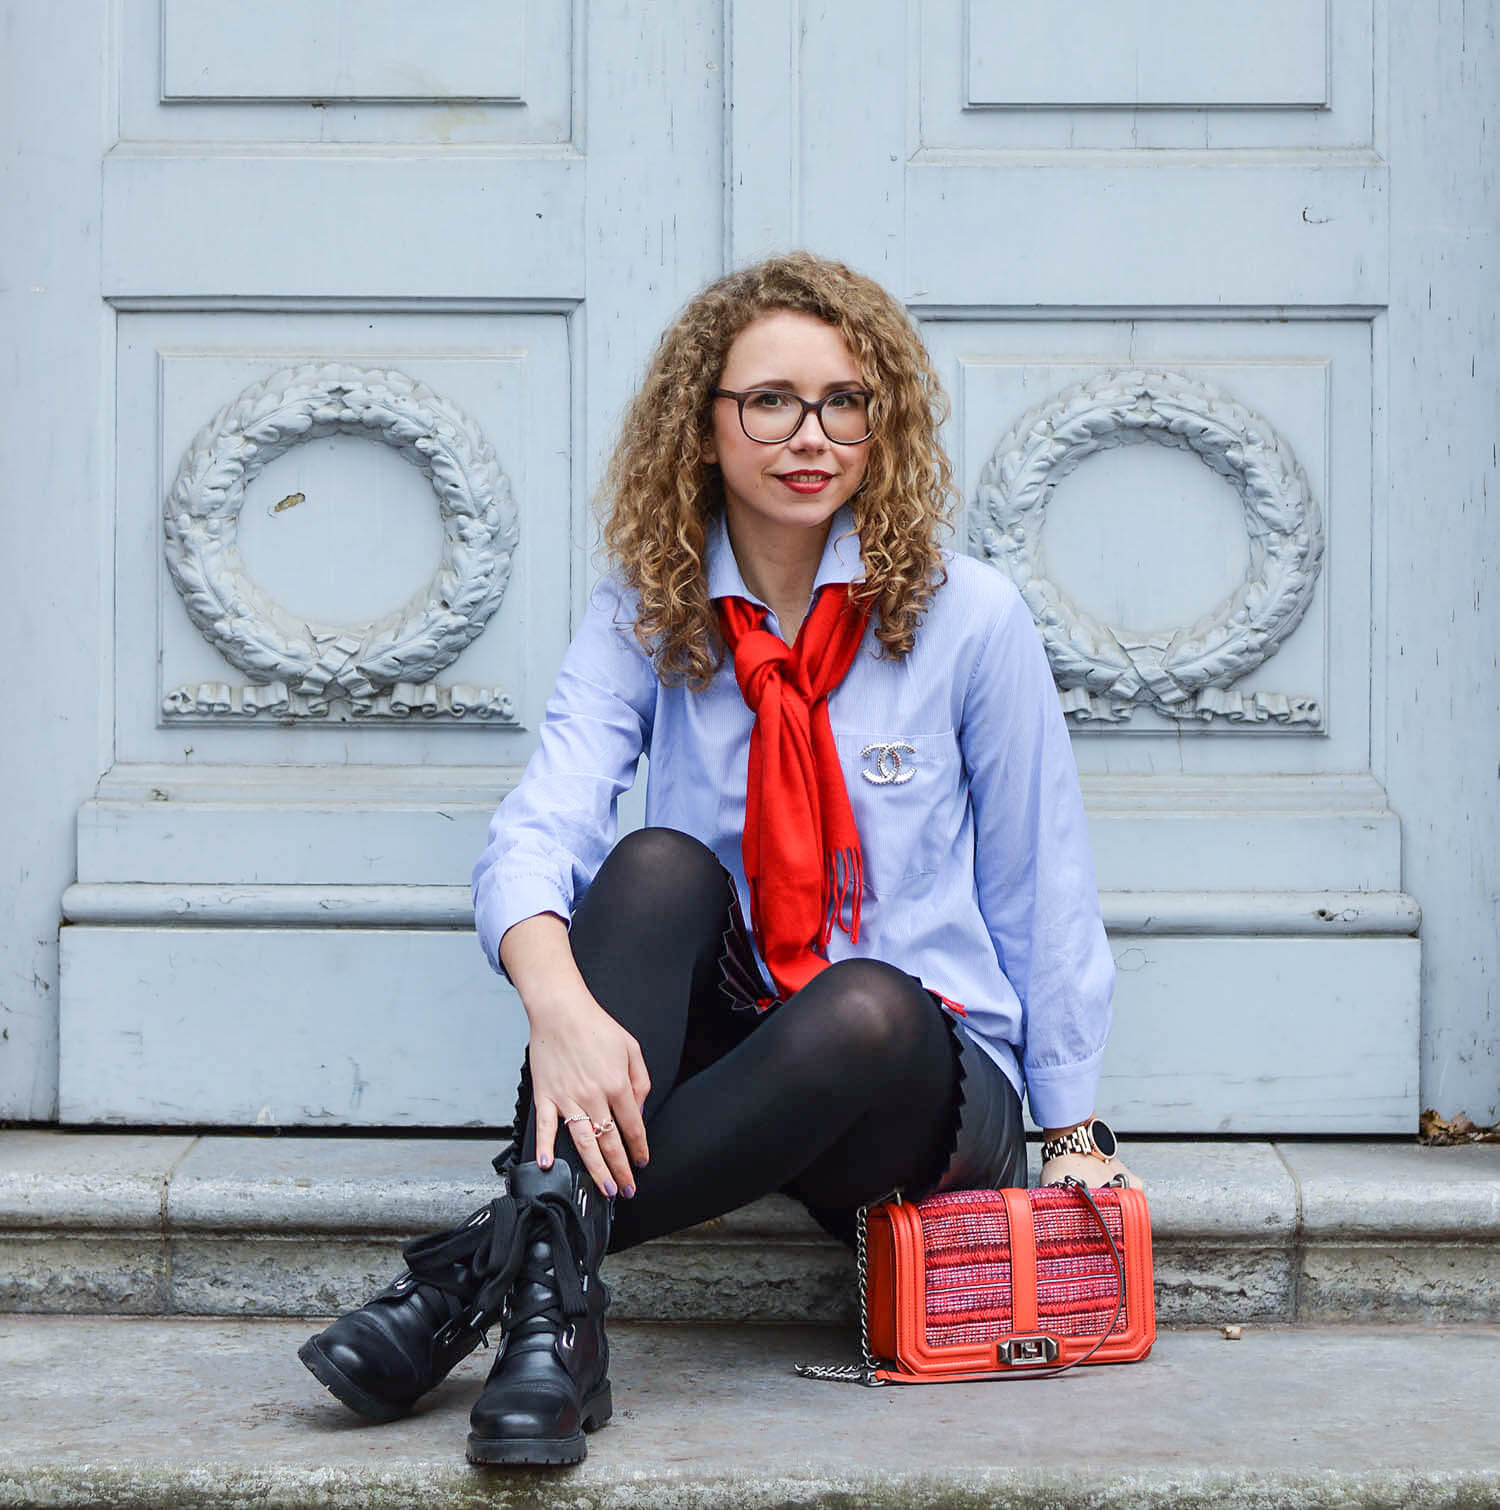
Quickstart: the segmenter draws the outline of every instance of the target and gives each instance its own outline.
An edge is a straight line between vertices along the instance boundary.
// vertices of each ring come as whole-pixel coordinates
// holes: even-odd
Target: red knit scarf
[[[755,716],[750,742],[742,855],[750,891],[751,919],[756,942],[783,999],[802,987],[829,964],[825,955],[835,923],[857,943],[862,891],[861,847],[827,713],[827,698],[850,668],[864,633],[869,609],[854,602],[847,585],[829,585],[822,590],[791,647],[764,627],[765,610],[737,597],[717,600],[721,624],[744,700]]]

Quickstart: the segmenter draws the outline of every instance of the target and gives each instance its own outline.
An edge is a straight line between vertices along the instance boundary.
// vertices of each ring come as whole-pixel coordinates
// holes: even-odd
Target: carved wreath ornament
[[[1321,707],[1315,697],[1231,690],[1233,684],[1275,652],[1304,616],[1318,578],[1324,543],[1321,515],[1302,468],[1270,424],[1211,386],[1171,372],[1112,372],[1064,391],[1026,413],[1001,441],[981,474],[972,544],[1017,583],[1039,627],[1067,713],[1079,721],[1126,721],[1138,705],[1172,718],[1322,727]],[[1150,441],[1189,450],[1235,486],[1242,503],[1251,559],[1245,579],[1217,608],[1193,624],[1150,634],[1103,623],[1075,606],[1039,569],[1040,539],[1046,508],[1054,487],[1084,459],[1106,448]]]
[[[329,364],[284,369],[242,393],[198,433],[183,459],[164,506],[165,556],[171,577],[195,626],[254,686],[208,683],[177,688],[163,700],[168,719],[269,715],[273,718],[327,717],[339,698],[356,718],[403,719],[412,714],[515,721],[514,700],[498,688],[439,687],[431,681],[479,634],[503,597],[518,536],[516,512],[506,479],[483,432],[451,404],[400,372]],[[365,626],[311,624],[278,605],[245,572],[236,542],[246,488],[269,462],[299,443],[336,433],[369,437],[386,443],[427,478],[436,496],[444,533],[441,562],[429,584],[400,608]]]

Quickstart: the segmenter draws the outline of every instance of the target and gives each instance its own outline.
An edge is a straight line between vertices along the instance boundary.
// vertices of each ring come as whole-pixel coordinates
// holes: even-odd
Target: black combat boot
[[[495,1363],[472,1415],[466,1456],[480,1464],[562,1464],[582,1461],[587,1451],[584,1433],[606,1424],[612,1411],[604,1317],[609,1294],[597,1275],[610,1234],[611,1206],[599,1193],[590,1176],[559,1157],[548,1171],[534,1163],[518,1164],[510,1173],[516,1220],[515,1280],[500,1318],[504,1333]]]
[[[502,1258],[495,1247],[509,1244],[513,1202],[507,1192],[451,1230],[414,1240],[402,1250],[409,1268],[364,1306],[343,1316],[302,1345],[297,1356],[339,1401],[371,1421],[386,1422],[401,1417],[480,1343],[504,1299],[503,1291],[486,1298],[485,1283]]]

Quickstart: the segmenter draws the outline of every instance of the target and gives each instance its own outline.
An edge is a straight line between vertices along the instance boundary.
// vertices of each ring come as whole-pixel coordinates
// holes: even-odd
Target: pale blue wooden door
[[[1482,144],[1493,37],[1471,7],[1434,14],[1369,0],[1055,8],[996,0],[672,4],[452,3],[417,27],[402,8],[85,0],[15,12],[12,96],[17,182],[6,302],[22,359],[0,378],[16,446],[1,558],[13,737],[3,747],[15,863],[0,879],[10,932],[0,940],[0,1114],[86,1121],[444,1125],[505,1120],[522,1022],[472,946],[463,881],[492,803],[515,777],[590,574],[587,503],[618,409],[671,310],[724,265],[792,244],[844,256],[887,282],[919,317],[955,402],[949,434],[966,508],[960,542],[1023,580],[1048,633],[1084,779],[1121,980],[1105,1093],[1122,1126],[1170,1130],[1408,1131],[1418,1102],[1418,900],[1423,906],[1423,1093],[1443,1109],[1494,1120],[1493,547],[1494,182]],[[266,404],[279,415],[254,475],[215,477]],[[486,561],[458,560],[452,542],[475,507]],[[420,438],[449,458],[424,476]]]

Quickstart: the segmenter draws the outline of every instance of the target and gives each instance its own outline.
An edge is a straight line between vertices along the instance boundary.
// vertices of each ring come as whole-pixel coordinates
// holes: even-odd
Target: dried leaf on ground
[[[1428,1108],[1421,1112],[1419,1122],[1419,1141],[1426,1146],[1449,1146],[1474,1143],[1500,1142],[1500,1123],[1486,1129],[1476,1126],[1468,1116],[1461,1113],[1451,1120],[1443,1118],[1434,1109]]]

